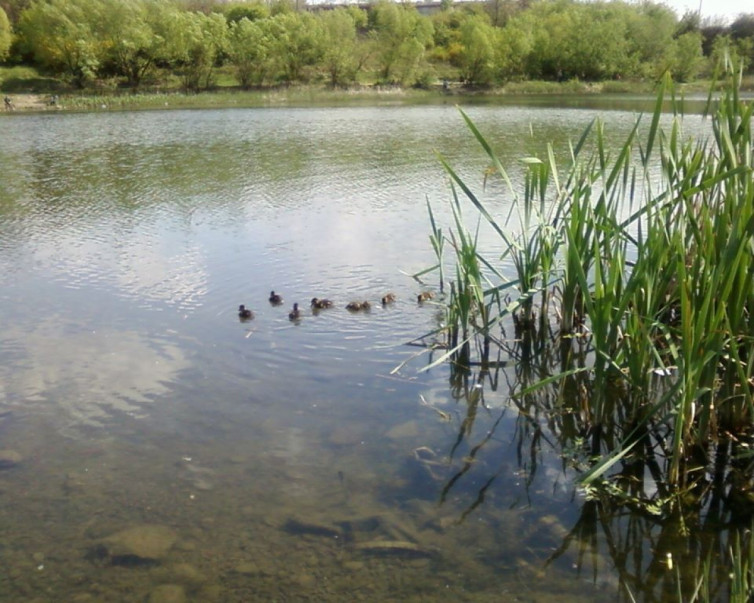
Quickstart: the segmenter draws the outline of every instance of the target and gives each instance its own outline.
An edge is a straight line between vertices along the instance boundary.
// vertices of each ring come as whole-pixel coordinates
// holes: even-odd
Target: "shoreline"
[[[525,104],[550,103],[558,105],[565,99],[574,99],[589,103],[617,101],[638,102],[657,99],[652,85],[638,82],[624,84],[619,87],[610,83],[554,82],[523,82],[488,90],[474,90],[455,85],[448,89],[440,86],[430,89],[403,88],[395,86],[368,86],[337,90],[321,87],[299,86],[246,90],[232,88],[190,93],[174,90],[124,91],[98,90],[69,91],[60,93],[6,92],[2,95],[10,99],[13,108],[4,107],[4,115],[19,113],[193,109],[300,107],[376,106],[396,104],[504,104],[524,102]],[[706,101],[710,82],[698,82],[676,86],[677,98],[693,101]],[[754,98],[754,94],[750,92],[743,95],[745,100]]]

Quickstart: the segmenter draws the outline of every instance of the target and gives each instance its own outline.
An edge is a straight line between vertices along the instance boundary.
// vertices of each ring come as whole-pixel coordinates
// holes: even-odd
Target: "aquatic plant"
[[[752,443],[754,363],[754,163],[752,159],[751,105],[739,99],[740,73],[730,68],[721,98],[707,101],[712,135],[706,140],[684,140],[681,114],[674,110],[669,127],[661,126],[664,105],[677,106],[669,78],[662,81],[646,133],[641,116],[617,152],[609,152],[604,125],[597,119],[570,148],[570,162],[563,170],[549,146],[546,158],[524,157],[525,178],[519,191],[485,138],[466,114],[460,112],[491,163],[490,173],[502,179],[511,198],[511,212],[502,218],[495,216],[447,161],[441,160],[450,178],[453,223],[447,235],[441,232],[430,207],[431,239],[441,269],[443,240],[454,250],[454,275],[445,301],[446,323],[431,334],[444,350],[429,366],[451,360],[455,363],[487,365],[492,344],[508,351],[512,358],[533,368],[511,387],[516,404],[541,404],[572,463],[581,473],[581,483],[592,500],[607,498],[659,515],[697,513],[715,490],[709,471],[721,480],[731,468],[719,462]],[[493,261],[479,251],[478,234],[467,230],[461,212],[467,202],[502,241],[503,253]],[[505,277],[505,265],[514,267],[515,278]],[[506,325],[513,325],[514,339],[505,338]],[[471,357],[474,342],[479,356]]]

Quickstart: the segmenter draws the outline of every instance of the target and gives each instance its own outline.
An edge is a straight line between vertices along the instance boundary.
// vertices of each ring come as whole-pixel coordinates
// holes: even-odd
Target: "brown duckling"
[[[314,297],[311,301],[311,308],[316,310],[329,308],[333,308],[333,301],[326,299],[321,299]]]
[[[274,305],[279,305],[283,303],[283,298],[273,290],[274,291],[270,291],[269,302]]]
[[[366,301],[353,301],[346,305],[346,309],[353,312],[364,311],[369,310],[371,306],[369,302],[365,300]]]
[[[298,306],[298,303],[294,303],[293,308],[289,314],[289,319],[292,321],[296,321],[300,319],[301,317],[301,313]]]
[[[245,307],[242,303],[239,307],[238,315],[241,320],[245,320],[252,319],[254,316],[253,312]]]
[[[430,291],[425,291],[418,294],[417,299],[418,303],[421,303],[425,301],[428,301],[434,298],[434,293]]]
[[[382,297],[381,302],[383,306],[385,306],[392,303],[396,301],[396,297],[394,293],[390,292],[389,292]]]

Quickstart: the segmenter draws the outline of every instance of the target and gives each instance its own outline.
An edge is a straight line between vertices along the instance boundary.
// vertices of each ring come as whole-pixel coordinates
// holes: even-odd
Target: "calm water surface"
[[[583,531],[590,514],[538,420],[519,416],[507,398],[512,368],[484,377],[451,375],[445,366],[421,373],[428,357],[405,343],[434,328],[442,316],[439,305],[415,303],[422,286],[407,276],[433,263],[425,201],[430,199],[442,224],[450,224],[448,185],[436,155],[442,153],[501,216],[511,200],[499,184],[481,188],[486,162],[455,107],[233,110],[15,116],[0,120],[0,446],[0,587],[2,601],[355,601],[601,601],[625,598],[621,576],[638,597],[661,598],[668,571],[658,566],[657,527],[648,526],[630,569],[619,562],[629,536]],[[559,157],[567,158],[567,144],[598,114],[596,110],[480,106],[467,109],[519,180],[518,158],[543,152],[550,139]],[[629,131],[636,114],[615,111],[607,116],[608,130],[619,138]],[[370,299],[372,312],[353,315],[343,308],[352,299]],[[314,296],[334,299],[336,307],[313,315],[308,302]],[[240,323],[236,313],[241,302],[254,310],[255,319]],[[291,323],[287,314],[295,301],[304,308],[302,321]],[[286,298],[279,308],[266,302],[272,288]],[[378,300],[392,290],[398,302],[383,309]],[[628,525],[620,518],[609,519],[615,531]],[[482,245],[494,251],[497,243],[489,236]]]

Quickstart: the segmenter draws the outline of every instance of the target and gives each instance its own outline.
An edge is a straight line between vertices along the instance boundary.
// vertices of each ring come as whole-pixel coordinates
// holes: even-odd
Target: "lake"
[[[674,599],[676,574],[665,562],[668,553],[691,560],[690,543],[673,525],[622,512],[610,513],[583,498],[550,430],[548,417],[522,414],[509,398],[515,365],[484,374],[441,366],[422,371],[431,358],[423,348],[407,344],[438,327],[444,317],[440,298],[419,304],[418,293],[439,290],[435,274],[420,283],[409,276],[433,264],[427,199],[444,227],[451,225],[450,188],[437,154],[444,156],[501,217],[510,206],[510,194],[496,181],[483,186],[486,160],[455,106],[395,107],[259,109],[20,115],[0,119],[0,491],[0,599],[6,601],[581,601]],[[543,155],[550,140],[560,161],[591,119],[601,115],[615,144],[628,134],[638,114],[629,110],[477,105],[466,109],[520,184],[522,156]],[[371,311],[352,313],[344,308],[352,300],[370,300]],[[332,299],[335,307],[315,312],[308,305],[313,297]],[[482,229],[482,247],[494,254],[500,243]],[[692,135],[706,131],[699,116],[686,118]],[[238,320],[239,303],[254,310],[253,320]],[[301,320],[288,320],[293,302],[302,306]],[[271,289],[284,296],[282,306],[267,302]],[[389,291],[398,299],[383,308],[379,299]]]

